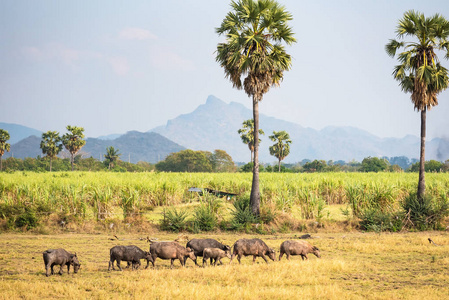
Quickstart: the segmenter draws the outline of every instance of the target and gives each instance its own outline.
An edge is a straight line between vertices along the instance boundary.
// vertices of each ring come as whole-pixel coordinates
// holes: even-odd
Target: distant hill
[[[237,162],[247,162],[251,159],[247,145],[243,144],[237,131],[241,128],[243,121],[252,118],[252,111],[241,104],[235,102],[227,103],[213,96],[209,96],[205,104],[201,105],[191,113],[181,115],[174,119],[168,121],[166,125],[155,128],[145,133],[131,131],[123,135],[110,135],[97,138],[88,138],[86,143],[81,152],[84,157],[93,157],[101,160],[106,151],[106,147],[112,146],[120,151],[122,160],[132,162],[145,161],[153,163],[164,159],[168,154],[185,149],[213,151],[217,149],[225,150]],[[266,136],[261,136],[260,161],[267,163],[275,162],[276,158],[269,155],[268,147],[273,143],[267,138],[274,131],[284,130],[289,133],[292,141],[290,154],[283,162],[294,163],[306,159],[342,160],[346,161],[355,160],[360,161],[369,156],[384,157],[405,156],[409,158],[418,158],[420,139],[416,136],[409,135],[402,138],[380,138],[366,131],[353,127],[341,127],[331,126],[318,130],[260,114],[260,128],[264,130]],[[12,156],[19,158],[42,156],[39,146],[42,132],[20,125],[0,123],[0,127],[9,131],[10,135],[11,152],[5,154],[4,158]],[[449,140],[438,138],[426,141],[426,160],[435,159],[441,161],[449,160]],[[21,136],[26,137],[14,143]]]
[[[171,153],[180,151],[185,149],[184,147],[171,141],[165,137],[157,133],[151,132],[144,133],[136,131],[131,131],[112,140],[103,140],[95,138],[90,138],[86,139],[86,145],[82,148],[84,155],[103,160],[103,156],[106,152],[107,147],[111,146],[119,150],[121,160],[136,163],[139,161],[144,161],[154,163],[165,159],[166,156]]]
[[[3,129],[9,132],[10,138],[8,141],[9,144],[12,145],[24,139],[33,135],[36,136],[41,137],[43,132],[35,129],[20,125],[17,124],[5,123],[0,122],[0,129]]]
[[[121,160],[136,163],[139,161],[144,161],[154,163],[164,159],[169,153],[176,152],[186,149],[185,148],[156,133],[143,133],[135,131],[131,131],[113,140],[103,140],[95,138],[86,138],[86,144],[79,153],[84,157],[92,157],[103,160],[107,147],[111,146],[119,150]],[[11,146],[11,151],[5,154],[4,159],[12,156],[19,158],[43,156],[40,147],[41,137],[30,136]],[[67,157],[69,153],[61,153],[61,156]]]
[[[349,161],[354,159],[360,161],[367,156],[406,156],[410,158],[419,158],[419,138],[411,135],[401,138],[380,138],[366,131],[353,127],[340,127],[330,126],[320,130],[306,128],[296,124],[260,114],[260,128],[264,130],[265,136],[261,136],[260,154],[259,158],[261,162],[273,162],[277,159],[269,155],[268,147],[273,143],[267,138],[274,131],[284,130],[288,132],[292,141],[290,154],[284,162],[296,162],[306,159],[342,160]],[[223,149],[232,156],[235,161],[250,161],[250,153],[247,146],[243,144],[237,132],[242,126],[243,121],[252,118],[252,111],[241,104],[233,102],[228,104],[213,96],[209,96],[205,104],[200,106],[191,113],[181,115],[174,119],[168,121],[166,125],[154,128],[152,132],[157,132],[175,142],[193,150],[203,150],[212,151],[216,149]],[[449,159],[449,141],[440,139],[434,139],[426,143],[426,159]]]
[[[20,141],[14,144],[11,144],[10,152],[6,152],[3,157],[4,158],[12,157],[19,158],[31,157],[34,158],[38,156],[42,156],[42,152],[40,148],[41,136],[38,137],[34,135],[31,135]]]

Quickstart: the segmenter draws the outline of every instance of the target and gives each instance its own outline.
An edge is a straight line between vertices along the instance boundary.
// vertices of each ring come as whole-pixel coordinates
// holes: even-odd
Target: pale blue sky
[[[212,94],[226,102],[236,101],[251,109],[251,101],[244,92],[233,89],[231,83],[224,78],[223,71],[215,61],[214,53],[217,43],[224,40],[214,32],[230,9],[228,0],[104,1],[79,0],[75,1],[39,1],[1,0],[0,8],[0,122],[21,124],[44,131],[57,130],[64,134],[66,125],[83,126],[88,137],[126,132],[130,130],[147,131],[181,114],[189,113],[205,102],[208,95]],[[413,110],[409,95],[402,93],[391,73],[396,61],[385,54],[384,45],[394,36],[397,23],[405,11],[413,9],[423,12],[427,17],[437,12],[449,19],[449,4],[448,0],[408,1],[315,1],[280,0],[295,17],[291,24],[299,42],[286,49],[293,57],[292,70],[286,73],[280,88],[272,89],[265,97],[259,108],[261,113],[317,129],[330,125],[359,127],[381,137],[401,137],[407,134],[419,135],[419,114]],[[440,105],[428,113],[428,137],[449,136],[449,91],[439,95]],[[444,65],[448,68],[449,62],[444,60]]]

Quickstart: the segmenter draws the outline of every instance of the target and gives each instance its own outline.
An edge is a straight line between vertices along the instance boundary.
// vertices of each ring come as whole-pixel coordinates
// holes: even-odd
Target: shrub
[[[417,229],[417,230],[438,229],[441,225],[443,218],[449,215],[449,202],[447,198],[443,193],[439,198],[435,198],[428,194],[421,199],[419,199],[416,193],[412,193],[407,197],[405,198],[402,207],[407,217],[408,225]]]
[[[195,209],[194,214],[194,228],[196,232],[196,230],[203,231],[211,231],[215,229],[217,225],[218,221],[218,219],[213,210],[211,209],[212,207],[206,203],[202,203]]]
[[[380,232],[385,231],[389,231],[396,232],[401,230],[403,226],[402,221],[401,215],[399,213],[395,213],[385,212],[378,208],[369,208],[360,213],[360,217],[361,221],[360,222],[360,226],[362,230]]]
[[[231,225],[231,229],[240,230],[247,228],[253,223],[256,223],[258,220],[256,216],[252,214],[250,203],[250,199],[247,195],[241,198],[234,201],[234,209],[231,214],[232,214]]]
[[[160,225],[162,230],[171,231],[177,232],[182,231],[187,229],[187,223],[186,219],[188,215],[187,211],[183,210],[178,210],[174,208],[170,209],[164,209],[162,213],[163,214],[163,218],[161,221]]]

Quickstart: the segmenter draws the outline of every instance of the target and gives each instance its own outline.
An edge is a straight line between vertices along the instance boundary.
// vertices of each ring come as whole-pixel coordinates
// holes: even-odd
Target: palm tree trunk
[[[75,155],[71,154],[71,171],[75,170],[74,169],[74,156]]]
[[[52,170],[52,159],[50,156],[50,173]]]
[[[422,200],[424,196],[426,187],[425,184],[425,150],[426,128],[426,108],[424,108],[421,112],[421,138],[420,153],[419,174],[418,188],[417,195],[419,200]]]
[[[281,170],[281,161],[279,158],[278,165],[278,171],[280,174]]]
[[[0,171],[2,171],[2,155],[0,155]]]
[[[254,158],[253,174],[252,185],[250,197],[250,202],[252,213],[258,217],[260,213],[260,199],[259,176],[259,162],[258,158],[259,146],[259,114],[258,101],[253,95],[253,108],[254,130],[254,155],[253,160]]]

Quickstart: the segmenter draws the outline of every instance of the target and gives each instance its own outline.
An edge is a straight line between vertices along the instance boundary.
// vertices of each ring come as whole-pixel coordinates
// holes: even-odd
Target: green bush
[[[402,207],[407,217],[407,225],[418,230],[438,229],[441,225],[441,222],[445,217],[449,215],[449,202],[446,196],[443,194],[439,197],[433,197],[430,195],[426,195],[421,199],[419,199],[416,193],[412,193],[407,197],[405,198]]]
[[[209,205],[206,203],[202,203],[195,209],[194,214],[194,227],[195,231],[199,230],[200,231],[210,231],[214,230],[217,226],[218,223],[218,219],[213,210],[211,205]]]
[[[389,231],[396,232],[401,230],[403,226],[401,214],[399,213],[395,213],[385,212],[378,208],[369,208],[360,213],[360,217],[361,221],[360,222],[360,226],[362,230],[380,232],[385,231]]]
[[[231,224],[231,229],[239,230],[246,229],[253,223],[257,223],[258,219],[255,215],[253,215],[251,210],[250,203],[250,199],[247,195],[239,199],[234,202],[234,209],[231,214],[232,215]]]
[[[177,232],[182,231],[187,229],[187,223],[186,219],[188,215],[187,211],[183,210],[178,210],[174,208],[170,209],[164,209],[162,213],[163,214],[163,218],[161,221],[160,225],[162,230],[171,231]]]

